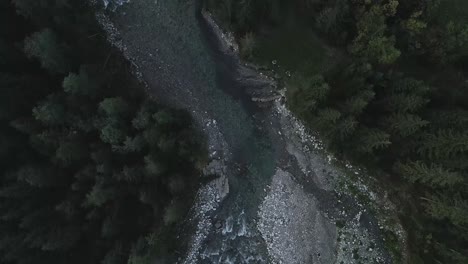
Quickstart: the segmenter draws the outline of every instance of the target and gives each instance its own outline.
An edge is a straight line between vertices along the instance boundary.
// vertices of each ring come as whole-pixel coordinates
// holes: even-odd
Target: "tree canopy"
[[[296,62],[273,67],[285,83],[288,106],[312,129],[319,132],[331,150],[358,163],[385,171],[389,178],[382,179],[385,184],[392,183],[392,197],[403,212],[401,217],[409,232],[411,257],[409,263],[468,263],[468,226],[466,220],[468,197],[468,92],[465,78],[468,62],[468,2],[461,0],[436,0],[424,1],[390,0],[375,1],[361,0],[326,0],[214,1],[206,0],[205,4],[225,27],[235,32],[242,50],[248,50],[249,55],[243,57],[256,63],[264,61],[265,54],[272,54],[265,61],[275,60],[276,56],[289,57]],[[302,35],[293,41],[304,41],[304,49],[310,48],[310,56],[293,56],[294,52],[279,45],[263,45],[281,37],[284,24],[291,28],[301,28]],[[330,56],[326,64],[314,58],[315,53],[334,53],[340,56]],[[311,47],[306,35],[313,35],[322,44]],[[254,48],[244,39],[258,40]],[[313,69],[304,71],[300,65]],[[285,71],[294,73],[290,79]]]
[[[106,56],[113,48],[105,39],[89,8],[80,1],[30,1],[16,0],[9,4],[1,4],[0,17],[5,18],[8,25],[17,25],[17,32],[12,32],[2,26],[0,33],[0,87],[2,94],[0,100],[0,264],[55,263],[149,263],[157,256],[172,264],[182,243],[176,243],[177,225],[188,210],[197,185],[200,166],[204,161],[204,150],[198,132],[192,127],[189,113],[162,106],[146,96],[140,85],[128,70],[128,62],[115,50],[112,57]],[[91,31],[96,37],[88,38]]]

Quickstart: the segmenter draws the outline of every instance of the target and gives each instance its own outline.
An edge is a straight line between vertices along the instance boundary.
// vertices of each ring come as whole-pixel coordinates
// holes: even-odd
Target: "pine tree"
[[[393,8],[382,6],[378,4],[373,4],[368,11],[367,11],[360,17],[357,23],[358,34],[351,46],[351,51],[354,55],[365,57],[368,61],[383,64],[390,64],[394,63],[401,53],[398,49],[395,48],[395,36],[385,36],[385,31],[387,30],[386,19],[387,15],[392,16],[393,12]]]
[[[459,251],[445,245],[437,242],[435,245],[436,250],[444,257],[444,259],[450,260],[450,263],[457,264],[463,264],[468,263],[468,254],[466,250],[462,251]]]
[[[431,197],[426,199],[426,212],[436,219],[447,219],[456,226],[461,227],[468,227],[468,201],[463,199],[458,195],[454,196],[446,193],[442,193],[440,194],[431,196]]]
[[[146,239],[144,237],[140,237],[134,244],[132,247],[131,252],[130,252],[127,264],[149,264],[153,262],[154,257],[149,254],[149,246]]]
[[[115,243],[111,250],[108,251],[104,258],[101,262],[101,264],[127,264],[127,255],[122,244],[123,243]]]
[[[440,130],[434,134],[428,134],[426,135],[422,144],[418,150],[419,153],[429,157],[442,158],[446,158],[468,152],[468,133],[458,132],[448,129],[444,130]]]
[[[340,140],[342,140],[342,141],[347,138],[354,134],[359,124],[354,117],[348,116],[350,117],[343,118],[338,122],[336,130],[339,136]]]
[[[45,234],[40,234],[46,239],[41,242],[41,250],[46,251],[64,250],[68,250],[72,248],[78,241],[81,237],[79,227],[75,226],[56,226],[56,227],[48,229]]]
[[[152,123],[153,124],[152,120],[153,114],[159,111],[160,110],[158,105],[151,101],[145,101],[133,119],[132,122],[133,127],[138,130],[142,130],[149,127]]]
[[[166,166],[159,161],[158,160],[154,155],[148,155],[144,157],[145,166],[146,174],[150,177],[158,177],[162,175],[166,170]]]
[[[125,140],[126,136],[126,132],[117,124],[112,123],[108,123],[104,125],[104,126],[100,131],[100,137],[103,142],[108,143],[114,146],[118,149],[118,146]]]
[[[126,138],[123,142],[122,146],[113,146],[113,150],[118,152],[125,153],[139,152],[143,150],[143,149],[146,145],[146,141],[142,135],[138,135],[134,137],[133,138],[128,136]]]
[[[318,107],[320,103],[323,103],[328,95],[330,88],[321,75],[317,75],[307,78],[297,73],[293,78],[288,84],[287,97],[288,95],[288,101],[291,106],[294,107],[297,112],[305,118],[310,117]]]
[[[431,123],[433,123],[435,127],[452,127],[456,129],[465,129],[468,125],[468,111],[458,108],[459,109],[443,110],[437,109],[430,111],[429,115]]]
[[[375,92],[371,90],[365,90],[360,92],[356,95],[347,100],[346,101],[344,110],[349,113],[353,115],[358,116],[363,112],[375,95]]]
[[[63,0],[14,0],[19,12],[29,18],[16,23],[8,20],[0,29],[7,29],[13,40],[8,39],[6,53],[22,38],[26,37],[23,51],[27,55],[12,62],[9,58],[0,62],[0,70],[13,73],[0,73],[0,156],[2,160],[0,183],[0,262],[24,264],[47,263],[125,263],[135,260],[130,252],[133,244],[151,232],[160,235],[165,232],[163,211],[172,200],[184,198],[183,204],[189,204],[190,193],[183,190],[195,186],[194,168],[200,158],[194,154],[202,151],[195,139],[188,114],[162,107],[150,99],[144,101],[142,91],[136,88],[131,75],[122,76],[123,83],[107,80],[127,71],[125,63],[108,61],[106,75],[89,69],[101,69],[105,59],[95,55],[110,48],[106,42],[88,36],[100,31],[96,21],[78,24],[94,13],[82,2]],[[154,261],[154,256],[146,256],[149,247],[145,243],[142,252],[138,251],[139,260]],[[7,7],[12,12],[10,4],[1,2],[0,17],[9,19],[14,13],[3,16]],[[36,28],[41,30],[26,38],[27,31]],[[0,30],[0,49],[4,48],[3,32]],[[76,73],[77,63],[88,65]],[[173,240],[169,233],[157,239]],[[69,27],[71,20],[80,26]],[[73,48],[73,59],[71,55],[70,43]],[[38,63],[27,58],[37,59]],[[41,25],[51,26],[44,29]],[[103,83],[110,86],[101,87]]]
[[[57,1],[45,0],[13,0],[14,5],[15,4],[17,12],[21,15],[27,17],[27,18],[38,19],[44,20],[48,15],[51,15],[56,10],[66,6],[70,6],[69,0],[61,0]],[[46,22],[42,21],[40,22]]]
[[[410,114],[404,114],[398,113],[392,115],[386,119],[387,126],[389,127],[391,131],[399,135],[399,136],[406,137],[414,134],[429,124],[429,122],[416,115]]]
[[[431,90],[432,89],[423,82],[412,78],[400,78],[402,79],[398,79],[393,82],[391,88],[392,92],[397,93],[403,93],[417,95],[422,96],[426,96]]]
[[[45,171],[39,167],[32,165],[25,165],[18,169],[17,173],[16,171],[18,181],[24,182],[34,187],[41,187],[52,186],[57,183],[57,179],[55,179],[55,175],[53,173]]]
[[[169,111],[165,110],[160,110],[153,114],[152,117],[157,124],[160,125],[164,125],[175,124],[177,120],[174,117]]]
[[[94,97],[97,89],[96,85],[90,78],[83,66],[78,74],[72,73],[65,77],[63,81],[63,87],[65,92],[75,95],[86,95]]]
[[[87,150],[86,145],[81,142],[77,140],[68,140],[66,141],[60,142],[60,144],[56,151],[55,156],[54,158],[63,165],[67,166],[73,163],[81,160],[87,157]]]
[[[320,12],[315,20],[315,23],[318,29],[324,33],[332,36],[336,39],[337,37],[341,38],[345,37],[344,32],[344,20],[350,16],[350,6],[348,1],[338,0],[332,2],[330,7],[326,7],[322,10]]]
[[[170,225],[175,223],[176,222],[184,215],[185,211],[185,206],[178,201],[177,200],[173,200],[170,205],[168,205],[165,209],[164,213],[164,217],[163,217],[165,225]]]
[[[139,167],[130,167],[126,165],[125,165],[120,173],[118,173],[114,174],[114,175],[118,181],[130,182],[132,183],[141,182],[144,176],[144,169]]]
[[[333,134],[336,128],[336,124],[341,117],[342,115],[338,110],[331,108],[326,108],[318,111],[315,120],[315,124],[317,125],[321,132],[327,135]]]
[[[393,112],[408,113],[414,113],[418,111],[427,104],[430,100],[421,96],[413,94],[407,94],[401,93],[399,94],[395,94],[388,97],[386,101],[389,110]]]
[[[59,98],[55,96],[49,96],[46,100],[38,104],[33,110],[33,115],[35,119],[41,122],[46,125],[60,125],[65,123],[65,117],[66,115],[65,110],[62,104],[58,102]]]
[[[107,98],[102,101],[99,105],[99,110],[104,113],[104,114],[110,118],[122,117],[123,116],[127,115],[129,110],[129,106],[128,104],[123,98],[119,97],[116,97],[112,98]]]
[[[50,29],[46,29],[35,33],[28,37],[25,41],[24,49],[26,54],[29,58],[34,58],[38,59],[44,69],[46,69],[52,73],[64,73],[68,72],[70,68],[70,64],[65,55],[67,48],[64,44],[59,41],[55,33]]]
[[[400,57],[401,53],[397,48],[396,50],[395,46],[396,40],[394,36],[387,37],[383,36],[381,37],[377,37],[370,39],[368,43],[364,53],[367,57],[375,59],[378,63],[383,64],[392,64]]]
[[[86,196],[86,199],[83,205],[89,207],[101,207],[108,202],[109,202],[114,199],[117,195],[117,191],[115,189],[111,188],[107,188],[103,186],[100,184],[95,184],[91,190]]]
[[[358,147],[361,152],[366,153],[372,153],[376,150],[387,148],[391,143],[390,139],[390,135],[383,131],[375,128],[367,128],[363,127],[357,134],[358,139],[357,143],[359,144]]]
[[[462,175],[458,172],[447,169],[439,165],[435,164],[426,165],[423,161],[417,161],[416,162],[398,163],[395,166],[395,170],[402,175],[412,183],[421,183],[433,187],[453,187],[459,184],[463,183],[464,179]]]

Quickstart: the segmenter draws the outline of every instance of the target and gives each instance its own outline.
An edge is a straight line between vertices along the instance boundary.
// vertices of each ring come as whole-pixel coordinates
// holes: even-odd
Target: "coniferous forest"
[[[182,243],[176,239],[177,224],[184,219],[193,199],[201,169],[206,161],[203,143],[186,112],[163,106],[147,96],[140,83],[132,74],[133,68],[107,40],[86,0],[0,0],[0,264],[67,263],[101,263],[110,264],[175,263]],[[365,167],[388,191],[408,234],[409,263],[468,263],[468,30],[468,1],[461,0],[204,0],[204,4],[223,28],[234,33],[244,59],[267,69],[273,69],[285,87],[288,107],[313,131],[317,131],[335,154]]]
[[[390,193],[399,208],[400,216],[409,234],[410,263],[468,263],[468,5],[468,1],[460,0],[249,0],[243,1],[220,0],[205,0],[205,6],[226,29],[234,33],[240,44],[241,55],[247,60],[274,70],[280,75],[285,84],[288,105],[312,130],[317,131],[335,153],[367,167]]]
[[[62,0],[1,0],[0,5],[0,249],[0,263],[10,264],[65,263],[155,263],[174,263],[172,256],[181,243],[175,240],[175,223],[184,218],[190,206],[196,189],[198,172],[204,162],[204,149],[187,113],[162,106],[146,96],[138,81],[133,77],[130,65],[107,41],[86,1]]]

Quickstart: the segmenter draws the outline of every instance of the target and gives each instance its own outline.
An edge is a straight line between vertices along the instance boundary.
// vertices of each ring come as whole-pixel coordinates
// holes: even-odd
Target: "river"
[[[218,178],[201,187],[191,211],[188,222],[192,229],[186,236],[189,246],[179,259],[180,263],[352,263],[393,263],[392,259],[385,245],[380,218],[364,203],[355,197],[346,188],[348,174],[359,174],[348,165],[341,166],[324,150],[320,141],[310,135],[302,125],[286,108],[275,80],[262,74],[243,64],[228,39],[206,13],[202,13],[199,4],[193,0],[135,0],[131,1],[105,1],[112,12],[107,11],[98,15],[110,41],[122,51],[135,67],[135,73],[147,86],[149,95],[166,104],[188,110],[207,139],[211,162],[206,169],[206,174],[217,174]],[[372,197],[377,195],[360,183],[358,189]]]

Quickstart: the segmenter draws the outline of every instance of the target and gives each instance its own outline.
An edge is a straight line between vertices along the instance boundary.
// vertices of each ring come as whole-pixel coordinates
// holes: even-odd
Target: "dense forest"
[[[0,5],[0,186],[0,263],[9,264],[66,263],[138,264],[149,263],[174,263],[175,251],[182,243],[175,238],[177,223],[184,218],[191,204],[197,184],[197,177],[205,159],[204,149],[187,113],[162,106],[147,96],[138,81],[132,77],[130,64],[107,41],[86,1],[72,0],[1,0]]]
[[[392,197],[400,208],[400,213],[410,237],[410,263],[468,263],[468,82],[466,75],[468,64],[468,2],[464,0],[249,0],[242,1],[223,0],[206,0],[205,5],[226,29],[234,32],[240,44],[241,55],[246,59],[273,69],[282,76],[287,88],[287,101],[290,108],[314,131],[319,131],[332,151],[367,166],[392,193]],[[291,79],[285,70],[292,73]]]

